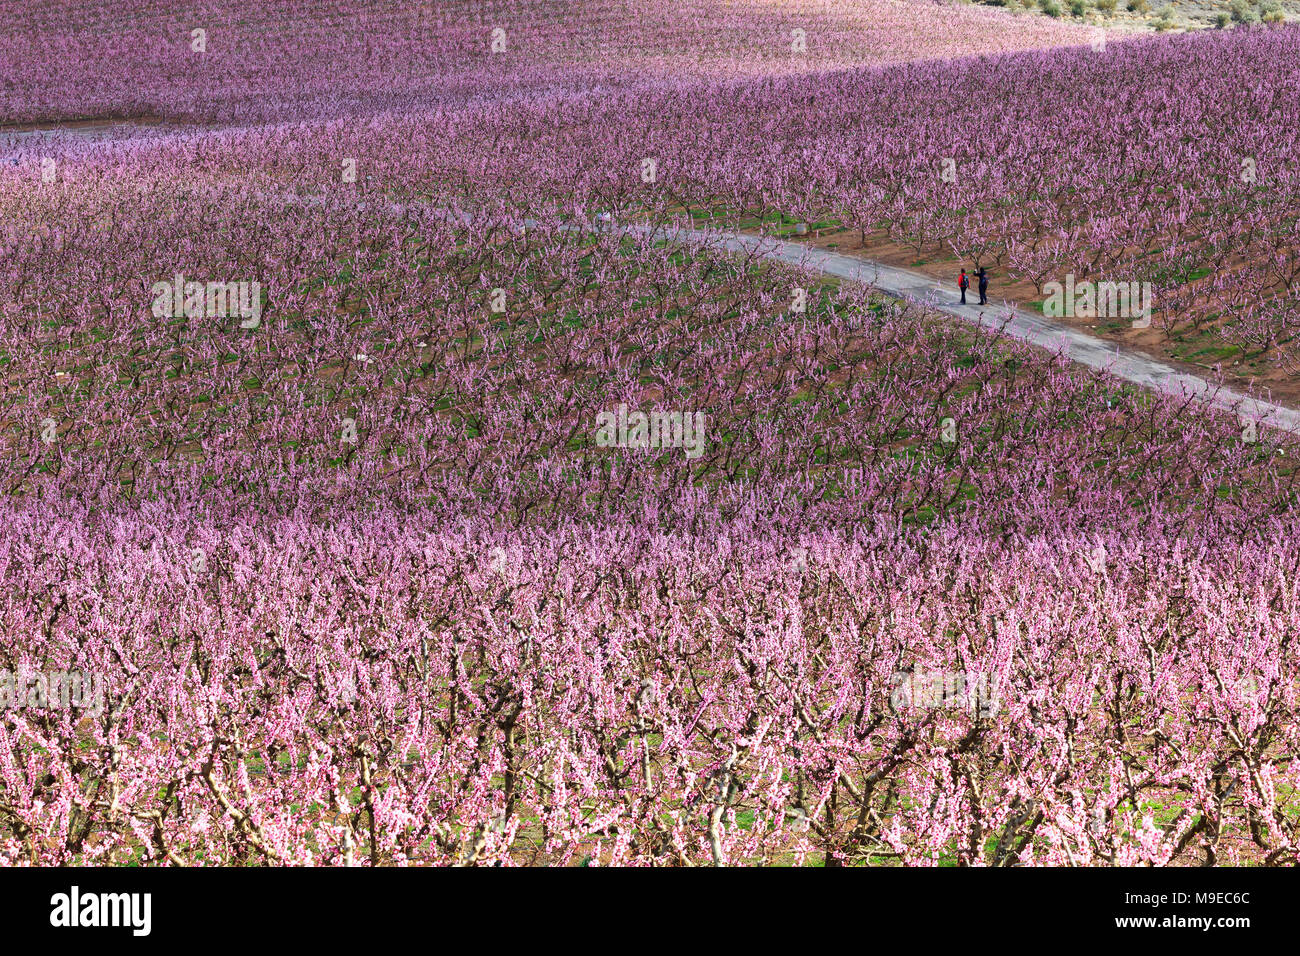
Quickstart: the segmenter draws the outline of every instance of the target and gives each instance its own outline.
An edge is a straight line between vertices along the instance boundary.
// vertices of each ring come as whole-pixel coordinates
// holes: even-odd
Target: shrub
[[[1150,8],[1150,3],[1146,0],[1129,0],[1127,7],[1130,12],[1141,14],[1149,12]]]
[[[1062,12],[1062,8],[1057,0],[1041,0],[1040,5],[1043,13],[1051,17],[1059,17]]]
[[[1098,11],[1108,16],[1113,16],[1115,12],[1117,4],[1117,0],[1096,0],[1095,5]]]
[[[1081,18],[1085,16],[1087,12],[1087,4],[1086,0],[1069,0],[1069,7],[1072,17]]]
[[[1230,7],[1231,18],[1234,22],[1247,24],[1251,23],[1258,22],[1259,18],[1258,14],[1254,12],[1250,3],[1246,0],[1232,0]]]

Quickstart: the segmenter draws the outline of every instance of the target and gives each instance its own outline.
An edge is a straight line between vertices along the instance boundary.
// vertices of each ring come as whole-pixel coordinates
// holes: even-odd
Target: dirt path
[[[1241,418],[1300,435],[1300,411],[1244,395],[1133,349],[1105,341],[1040,314],[1021,309],[1011,303],[991,303],[987,306],[962,305],[955,284],[940,282],[924,274],[859,257],[836,253],[769,237],[690,229],[657,229],[655,235],[708,243],[734,253],[758,253],[811,271],[865,284],[975,325],[1004,329],[1011,336],[1053,352],[1059,351],[1072,360],[1148,389],[1181,397],[1191,397],[1199,403],[1231,412]],[[650,226],[622,226],[623,231],[645,234]],[[973,288],[968,291],[968,300],[979,298]]]
[[[68,136],[76,138],[93,140],[123,138],[138,130],[146,130],[165,125],[160,117],[95,117],[80,119],[44,122],[0,123],[0,139],[8,138],[14,140]]]

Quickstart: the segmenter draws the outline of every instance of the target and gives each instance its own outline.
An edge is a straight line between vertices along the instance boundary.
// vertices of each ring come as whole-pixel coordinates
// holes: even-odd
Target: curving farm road
[[[656,236],[708,243],[731,252],[755,253],[812,271],[870,285],[885,292],[977,325],[1004,329],[1009,335],[1053,352],[1061,351],[1069,359],[1145,388],[1182,397],[1190,397],[1200,403],[1236,414],[1239,418],[1300,435],[1300,411],[1247,396],[1170,365],[1138,351],[1103,340],[1042,315],[1009,304],[981,306],[960,303],[960,293],[953,283],[945,284],[923,274],[863,258],[830,252],[771,237],[686,228],[653,230]],[[650,226],[621,226],[622,231],[646,234]]]

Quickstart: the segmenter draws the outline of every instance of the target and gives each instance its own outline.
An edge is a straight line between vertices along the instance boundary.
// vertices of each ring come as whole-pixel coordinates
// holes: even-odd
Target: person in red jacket
[[[961,304],[966,304],[966,292],[969,287],[969,280],[964,269],[960,273],[958,284],[961,291]]]

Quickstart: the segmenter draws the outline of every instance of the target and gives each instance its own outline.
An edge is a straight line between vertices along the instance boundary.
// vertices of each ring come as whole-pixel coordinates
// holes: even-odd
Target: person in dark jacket
[[[963,269],[959,277],[958,284],[961,291],[961,304],[966,304],[966,292],[969,287],[969,280],[964,269]]]
[[[989,281],[987,270],[983,267],[980,267],[977,274],[978,278],[978,287],[980,298],[980,304],[983,305],[987,304],[987,292]]]

